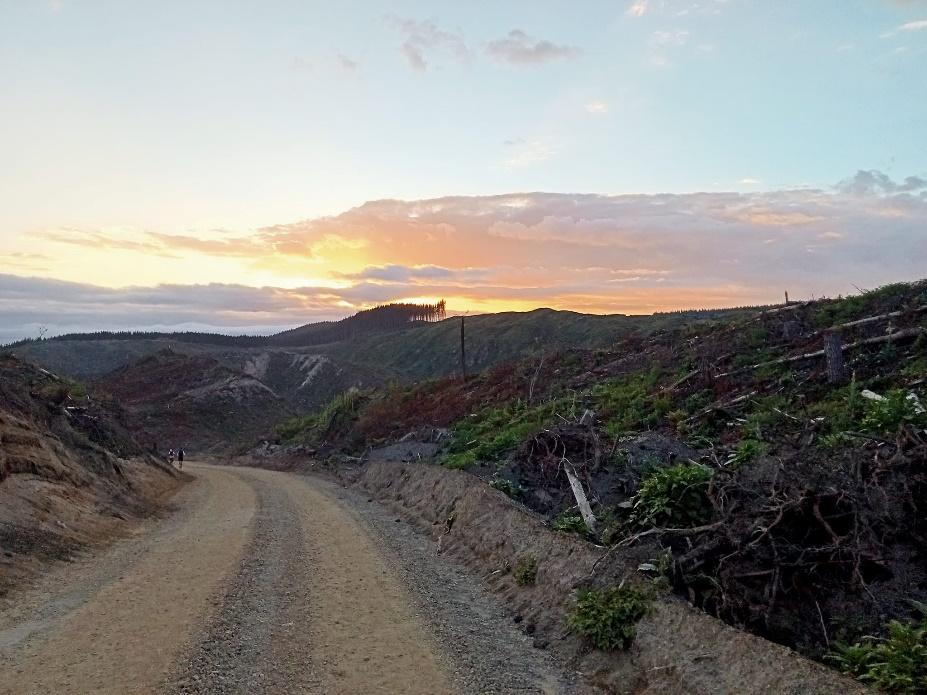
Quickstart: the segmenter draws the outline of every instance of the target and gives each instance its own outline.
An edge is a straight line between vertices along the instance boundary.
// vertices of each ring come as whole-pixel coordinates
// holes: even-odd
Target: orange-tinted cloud
[[[350,313],[376,303],[419,297],[448,298],[451,309],[462,311],[547,306],[588,311],[646,313],[654,310],[776,301],[786,289],[792,296],[834,294],[924,274],[923,260],[927,255],[927,185],[915,176],[898,183],[877,172],[862,172],[833,189],[673,195],[596,195],[529,193],[407,201],[375,200],[338,215],[264,227],[247,234],[53,230],[42,233],[48,268],[62,267],[69,257],[65,249],[80,245],[88,271],[47,274],[92,282],[112,276],[106,271],[133,254],[146,256],[145,268],[160,270],[172,296],[184,293],[182,282],[210,283],[211,290],[188,289],[192,305],[209,297],[235,298],[228,306],[209,304],[210,310],[267,323],[306,321]],[[273,296],[272,308],[252,311],[228,286],[261,286],[256,297]]]

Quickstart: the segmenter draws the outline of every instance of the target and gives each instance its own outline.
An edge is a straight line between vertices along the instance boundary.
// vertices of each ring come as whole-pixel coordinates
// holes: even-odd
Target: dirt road
[[[35,588],[19,595],[0,614],[0,694],[61,693],[579,693],[572,677],[512,625],[497,600],[479,587],[479,580],[435,554],[433,545],[375,503],[323,481],[285,473],[194,464],[187,467],[197,478],[174,498],[174,510],[101,555],[84,559],[51,573]]]

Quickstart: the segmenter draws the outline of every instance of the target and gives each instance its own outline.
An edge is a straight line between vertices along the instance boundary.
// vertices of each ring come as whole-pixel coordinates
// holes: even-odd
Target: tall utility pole
[[[460,324],[460,362],[461,376],[465,379],[467,375],[465,349],[465,318],[462,314]]]

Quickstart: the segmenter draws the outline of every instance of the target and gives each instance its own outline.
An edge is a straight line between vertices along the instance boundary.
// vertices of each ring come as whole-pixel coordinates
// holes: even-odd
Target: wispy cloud
[[[648,6],[648,0],[634,0],[626,10],[625,14],[632,17],[641,17],[647,12]]]
[[[381,266],[369,266],[357,272],[351,273],[339,273],[338,277],[342,279],[394,283],[409,283],[427,286],[436,281],[447,283],[471,283],[475,281],[485,280],[490,272],[484,268],[461,268],[457,269],[433,265],[410,266],[398,264],[389,264]]]
[[[660,46],[683,46],[687,41],[689,36],[689,32],[685,30],[675,30],[671,31],[655,31],[651,36],[651,43]]]
[[[927,180],[917,176],[908,176],[901,183],[897,183],[887,175],[877,170],[859,170],[855,175],[839,183],[837,188],[843,192],[858,196],[868,196],[903,193],[909,193],[927,190]]]
[[[549,160],[556,154],[557,148],[549,139],[532,139],[530,140],[518,140],[508,141],[508,146],[512,149],[503,160],[506,166],[515,168],[528,166]]]
[[[670,57],[671,52],[677,50],[688,42],[690,34],[687,30],[678,29],[676,30],[661,30],[655,31],[651,34],[648,42],[649,60],[651,64],[660,67],[668,66],[672,64]]]
[[[585,106],[585,110],[590,113],[595,114],[603,114],[609,112],[609,106],[606,102],[600,101],[594,101],[588,102]]]
[[[896,36],[902,33],[909,33],[927,30],[927,19],[923,19],[921,20],[915,20],[907,22],[891,30],[883,31],[878,35],[880,39],[888,39]]]
[[[535,39],[521,30],[516,29],[509,32],[506,37],[491,41],[486,44],[486,52],[497,61],[515,65],[535,65],[574,58],[581,54],[580,48],[567,45],[559,45],[547,40]]]
[[[336,57],[339,67],[348,72],[354,72],[358,70],[359,64],[355,61],[342,53],[338,53]]]
[[[428,67],[431,54],[438,51],[447,53],[459,61],[467,61],[470,57],[470,51],[462,36],[458,33],[440,28],[432,22],[389,17],[387,21],[406,38],[399,49],[410,67],[417,71],[425,71]]]
[[[0,253],[0,267],[4,267],[10,270],[16,269],[24,271],[39,272],[47,270],[47,261],[51,260],[46,254],[19,252],[12,252],[10,253]]]
[[[87,230],[75,228],[59,228],[37,231],[33,236],[47,241],[102,250],[119,250],[132,251],[172,258],[183,252],[193,252],[207,255],[249,257],[266,253],[270,248],[259,238],[253,236],[217,238],[124,229]]]

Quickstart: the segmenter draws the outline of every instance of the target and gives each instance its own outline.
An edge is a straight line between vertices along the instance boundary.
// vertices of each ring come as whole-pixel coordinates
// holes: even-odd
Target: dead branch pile
[[[788,465],[772,458],[730,475],[718,474],[710,493],[720,523],[711,524],[711,534],[663,534],[663,542],[675,551],[674,583],[695,604],[733,624],[740,625],[807,653],[821,653],[837,638],[868,629],[877,630],[886,616],[907,613],[911,586],[927,586],[927,538],[927,442],[908,430],[889,446],[872,444],[872,457],[867,465],[851,464],[822,465],[822,461],[792,456]],[[851,615],[855,624],[845,624]]]

